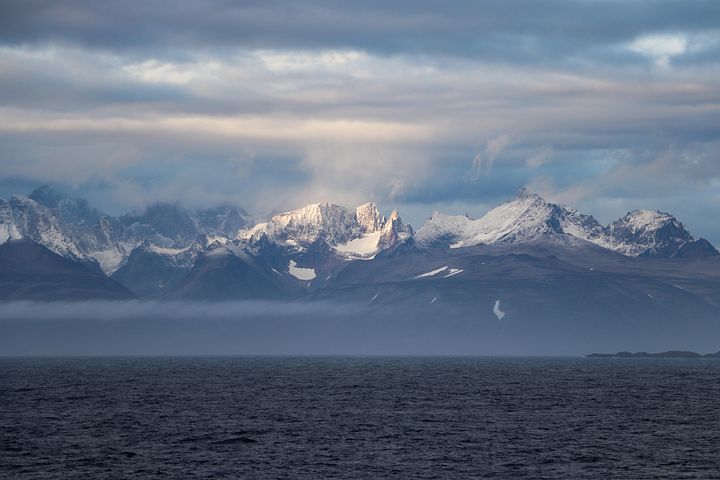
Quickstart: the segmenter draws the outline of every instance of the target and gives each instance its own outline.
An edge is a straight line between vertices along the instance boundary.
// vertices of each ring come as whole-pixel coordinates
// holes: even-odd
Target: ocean
[[[0,478],[7,479],[352,479],[720,479],[720,359],[629,359],[425,357],[205,357],[49,358],[0,358]]]

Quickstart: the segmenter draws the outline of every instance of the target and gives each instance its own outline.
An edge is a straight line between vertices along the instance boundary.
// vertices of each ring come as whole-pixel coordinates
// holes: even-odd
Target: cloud
[[[487,141],[484,150],[476,154],[473,160],[471,179],[476,180],[481,175],[488,175],[492,172],[493,165],[497,157],[501,154],[516,141],[512,135],[502,134]]]
[[[720,3],[712,1],[581,2],[520,0],[511,10],[505,2],[357,1],[240,2],[181,0],[173,6],[132,0],[110,4],[79,0],[55,3],[8,0],[0,4],[0,182],[5,193],[31,184],[53,183],[116,213],[154,201],[178,198],[188,203],[234,202],[258,214],[321,200],[351,205],[371,199],[390,208],[412,209],[417,224],[424,219],[423,209],[448,208],[477,215],[523,185],[541,182],[603,215],[630,198],[664,205],[672,202],[656,192],[672,191],[673,205],[685,211],[718,193],[716,145],[720,138],[720,80],[718,76]],[[710,226],[708,231],[720,237],[720,226]],[[659,160],[671,148],[673,160]]]
[[[554,152],[554,148],[550,146],[546,146],[537,150],[527,159],[526,163],[528,167],[535,168],[544,165],[549,162]]]
[[[687,39],[682,35],[674,34],[676,35],[653,35],[640,37],[629,44],[629,49],[633,51],[653,58],[657,66],[662,67],[667,67],[672,57],[683,54],[687,49]]]
[[[53,42],[78,45],[102,51],[123,51],[140,57],[147,54],[181,58],[188,49],[224,49],[238,47],[249,49],[347,49],[383,55],[410,54],[468,57],[490,61],[532,63],[540,64],[592,59],[596,61],[619,61],[613,49],[645,35],[687,31],[706,31],[716,29],[720,10],[713,0],[687,0],[679,4],[672,0],[626,2],[615,0],[592,2],[553,0],[542,2],[518,0],[511,9],[501,0],[479,2],[459,1],[450,6],[445,2],[427,0],[417,1],[403,0],[390,3],[378,0],[352,1],[309,0],[229,3],[221,0],[178,0],[171,9],[164,4],[133,0],[112,4],[83,0],[54,3],[5,0],[0,8],[0,42],[15,45]]]

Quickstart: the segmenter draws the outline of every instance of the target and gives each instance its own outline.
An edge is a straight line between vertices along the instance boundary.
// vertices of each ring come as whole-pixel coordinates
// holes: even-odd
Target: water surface
[[[0,439],[0,477],[21,479],[216,478],[277,478],[300,479],[337,478],[568,478],[679,478],[720,479],[720,361],[707,359],[624,359],[245,357],[184,358],[0,359],[1,434]]]

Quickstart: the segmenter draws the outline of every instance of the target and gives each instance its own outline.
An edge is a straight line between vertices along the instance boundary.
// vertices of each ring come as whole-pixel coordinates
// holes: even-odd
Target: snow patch
[[[315,270],[312,268],[308,268],[298,267],[294,260],[290,260],[288,266],[288,270],[291,275],[300,280],[312,280],[316,278]]]
[[[430,277],[438,274],[448,269],[448,266],[444,266],[435,270],[416,276],[415,279]]]
[[[375,253],[377,253],[378,243],[382,234],[382,231],[377,231],[371,233],[365,234],[360,237],[336,246],[335,249],[339,252],[346,255],[365,259],[369,259],[373,258]]]
[[[228,239],[226,237],[222,236],[208,236],[206,239],[205,245],[207,246],[211,245],[216,242],[217,242],[224,245],[228,243]],[[184,251],[186,249],[180,249]],[[172,249],[167,249],[170,250]]]
[[[190,247],[182,248],[172,248],[164,247],[153,244],[151,244],[148,249],[153,252],[162,255],[174,256],[186,252]],[[227,242],[218,242],[223,245]],[[211,245],[215,242],[211,242],[207,245]]]
[[[110,249],[109,250],[92,252],[87,256],[97,261],[104,273],[109,275],[115,272],[120,266],[125,258],[119,250]]]
[[[458,269],[450,268],[449,271],[449,273],[442,278],[448,278],[460,273],[463,272],[463,269]]]
[[[493,312],[496,316],[498,320],[502,320],[506,313],[501,310],[500,307],[500,300],[496,300],[496,301],[493,308]]]

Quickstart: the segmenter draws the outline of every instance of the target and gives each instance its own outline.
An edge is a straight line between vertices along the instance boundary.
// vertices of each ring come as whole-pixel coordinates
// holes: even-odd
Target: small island
[[[690,351],[669,351],[657,353],[621,351],[616,353],[593,353],[585,356],[588,358],[720,358],[720,351],[715,353],[702,354]]]

